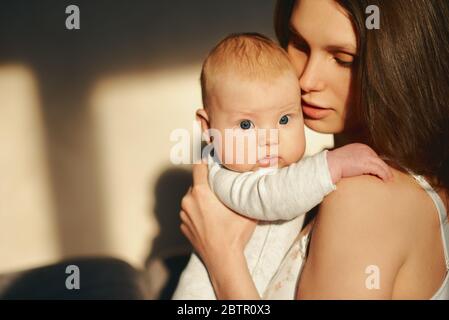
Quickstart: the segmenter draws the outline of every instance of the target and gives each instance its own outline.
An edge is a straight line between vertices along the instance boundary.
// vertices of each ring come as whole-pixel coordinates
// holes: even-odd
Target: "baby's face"
[[[209,100],[209,108],[208,112],[210,128],[219,130],[222,140],[214,138],[214,147],[223,165],[232,170],[240,172],[253,171],[267,167],[284,167],[301,159],[304,153],[305,147],[304,125],[300,102],[300,90],[298,80],[294,73],[286,73],[269,82],[258,80],[249,81],[225,76],[215,86]]]

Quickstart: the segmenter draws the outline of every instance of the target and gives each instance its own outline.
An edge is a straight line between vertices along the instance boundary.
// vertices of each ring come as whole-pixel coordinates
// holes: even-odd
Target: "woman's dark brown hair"
[[[449,190],[449,0],[336,0],[347,13],[357,33],[358,55],[354,69],[354,85],[357,92],[357,102],[351,111],[360,119],[362,127],[367,128],[371,146],[379,153],[394,161],[396,165],[407,168],[418,174],[430,177],[434,185]],[[275,26],[276,34],[281,45],[286,49],[289,39],[289,23],[295,0],[278,0],[275,13]],[[365,20],[369,15],[364,12],[369,5],[377,5],[380,12],[380,29],[368,30],[365,26]]]

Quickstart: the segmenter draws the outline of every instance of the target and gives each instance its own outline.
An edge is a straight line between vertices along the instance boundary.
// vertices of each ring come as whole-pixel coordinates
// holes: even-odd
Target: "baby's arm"
[[[209,183],[214,192],[223,203],[233,210],[251,218],[267,221],[284,220],[289,220],[307,212],[322,201],[323,197],[335,189],[328,168],[326,150],[311,157],[307,157],[282,169],[264,169],[254,172],[237,173],[224,168],[217,163],[209,164]]]
[[[283,220],[289,220],[307,212],[320,203],[326,195],[336,189],[335,185],[341,178],[360,175],[369,173],[377,175],[384,179],[389,178],[390,173],[387,166],[372,149],[365,145],[359,144],[352,144],[330,151],[323,151],[313,156],[304,158],[298,162],[281,169],[267,169],[254,172],[240,173],[227,170],[210,158],[209,163],[209,184],[215,193],[223,203],[233,210],[251,218],[268,221]]]

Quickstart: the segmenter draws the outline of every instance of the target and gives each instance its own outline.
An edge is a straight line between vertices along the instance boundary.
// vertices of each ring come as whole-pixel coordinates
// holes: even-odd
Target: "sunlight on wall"
[[[35,80],[31,71],[20,65],[8,65],[0,68],[0,191],[0,273],[26,268],[51,262],[57,259],[59,255],[58,241],[53,220],[53,211],[50,194],[49,177],[45,152],[46,151],[37,90]]]
[[[169,137],[172,130],[176,128],[191,128],[195,110],[200,104],[200,92],[198,86],[199,65],[168,71],[135,75],[122,75],[99,82],[92,94],[91,107],[94,126],[97,130],[97,143],[99,150],[102,183],[110,240],[119,256],[134,264],[141,265],[150,252],[152,241],[159,231],[154,215],[154,185],[160,174],[170,167],[169,156],[171,144]],[[173,228],[180,228],[177,223]]]
[[[311,130],[306,127],[305,128],[306,142],[306,146],[305,155],[312,155],[320,151],[325,148],[332,148],[333,146],[333,135],[331,134],[321,134]]]
[[[151,251],[151,242],[159,232],[158,222],[154,215],[155,201],[155,183],[159,176],[168,168],[173,167],[169,161],[170,149],[175,143],[169,140],[170,133],[177,128],[184,128],[192,132],[192,122],[194,118],[194,111],[201,106],[201,96],[198,78],[201,66],[194,65],[187,67],[147,74],[122,75],[105,79],[99,82],[92,92],[91,107],[94,126],[97,131],[97,144],[99,149],[102,186],[106,204],[107,229],[115,254],[136,265],[140,265]],[[307,154],[315,153],[323,147],[332,145],[332,136],[319,134],[306,130],[308,142]],[[179,228],[178,220],[174,220],[172,228]],[[173,247],[170,251],[177,251]]]

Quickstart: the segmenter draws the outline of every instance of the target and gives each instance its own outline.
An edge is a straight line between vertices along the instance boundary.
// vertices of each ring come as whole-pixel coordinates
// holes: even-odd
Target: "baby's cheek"
[[[285,160],[289,164],[299,161],[304,155],[305,149],[305,137],[304,130],[299,130],[295,132],[291,132],[287,135],[282,138],[280,147],[281,155]]]
[[[245,172],[254,170],[256,165],[257,157],[257,148],[254,146],[253,148],[249,148],[247,142],[245,142],[241,145],[235,140],[228,140],[224,139],[221,147],[216,148],[218,155],[218,157],[223,165],[227,168],[234,171],[241,172]],[[250,153],[249,150],[255,151]]]

